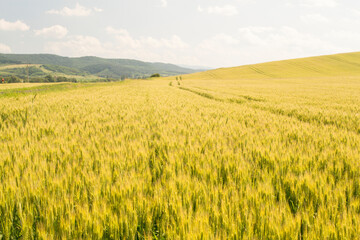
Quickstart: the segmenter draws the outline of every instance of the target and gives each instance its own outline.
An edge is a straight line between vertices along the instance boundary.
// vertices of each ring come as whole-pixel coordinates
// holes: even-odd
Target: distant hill
[[[360,52],[355,52],[353,53],[347,53],[314,57],[294,59],[256,64],[229,68],[223,68],[207,71],[191,74],[183,76],[183,79],[265,79],[288,78],[317,77],[344,76],[360,76]]]
[[[23,69],[30,63],[32,71],[28,73],[32,76],[40,76],[50,74],[62,74],[68,76],[85,76],[90,75],[105,78],[117,78],[126,77],[139,78],[148,77],[154,73],[158,73],[162,76],[167,76],[187,74],[197,72],[195,70],[182,67],[171,64],[159,63],[152,63],[126,59],[107,59],[96,57],[86,57],[72,58],[49,54],[0,54],[0,74],[4,75],[19,75],[19,77],[23,77],[27,70]],[[3,67],[10,65],[12,67]],[[33,73],[37,75],[31,75]]]
[[[178,65],[178,66],[189,69],[197,70],[199,73],[199,70],[205,71],[207,70],[211,70],[215,68],[205,66],[201,66],[187,65]]]

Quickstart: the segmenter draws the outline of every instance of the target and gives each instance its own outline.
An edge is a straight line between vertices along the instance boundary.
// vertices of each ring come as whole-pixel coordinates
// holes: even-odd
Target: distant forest
[[[155,74],[163,76],[172,76],[197,72],[198,70],[194,70],[181,67],[171,64],[141,62],[141,61],[125,59],[107,59],[95,57],[85,57],[75,58],[63,57],[55,55],[45,54],[0,54],[0,77],[5,79],[8,82],[48,82],[67,81],[72,82],[79,78],[85,79],[88,77],[94,80],[107,81],[122,80],[126,78],[148,78]]]

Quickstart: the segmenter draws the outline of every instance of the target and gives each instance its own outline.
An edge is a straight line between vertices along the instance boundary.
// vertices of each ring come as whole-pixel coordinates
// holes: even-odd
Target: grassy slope
[[[47,75],[54,75],[58,77],[60,76],[70,78],[75,78],[80,80],[98,79],[102,77],[84,73],[79,70],[70,68],[52,65],[30,64],[11,64],[9,65],[4,65],[0,66],[0,76],[6,76],[15,75],[19,77],[25,78],[27,72],[26,68],[28,67],[32,69],[29,73],[30,77],[43,77]],[[50,70],[53,66],[60,68],[54,71]],[[35,69],[38,70],[35,76],[33,72]]]
[[[309,77],[345,76],[360,76],[360,52],[355,53],[349,53],[323,56],[297,59],[272,62],[229,68],[224,68],[197,73],[184,76],[184,79],[257,79],[286,78]]]

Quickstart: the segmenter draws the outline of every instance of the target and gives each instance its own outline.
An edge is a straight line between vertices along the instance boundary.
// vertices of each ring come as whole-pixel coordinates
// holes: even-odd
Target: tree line
[[[12,75],[14,76],[9,76],[1,78],[0,79],[0,80],[4,79],[3,83],[23,83],[27,82],[32,83],[45,83],[64,82],[71,82],[75,83],[80,81],[76,78],[70,78],[62,76],[57,76],[55,77],[51,75],[47,75],[43,77],[32,77],[28,79],[27,78],[23,78],[16,76]],[[101,78],[94,80],[91,81],[94,82],[111,82],[125,80],[125,77],[123,77],[119,79],[111,78]]]
[[[57,77],[56,77],[49,75],[42,77],[32,77],[28,79],[27,78],[23,78],[16,76],[12,75],[14,76],[9,76],[1,78],[4,79],[4,83],[22,83],[27,82],[34,83],[61,82],[76,82],[79,81],[75,78],[69,78],[61,76]]]

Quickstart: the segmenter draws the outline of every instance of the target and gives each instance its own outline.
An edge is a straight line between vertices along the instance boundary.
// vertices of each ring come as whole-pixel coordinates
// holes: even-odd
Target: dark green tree
[[[11,83],[19,83],[23,81],[18,77],[16,76],[10,76],[10,77],[6,79],[6,82]]]
[[[153,74],[149,77],[153,78],[160,77],[160,74],[158,73],[154,73],[156,74]]]
[[[55,80],[53,76],[49,75],[48,74],[45,78],[45,82],[55,82]]]

